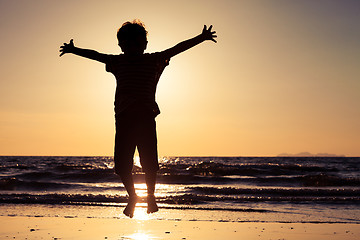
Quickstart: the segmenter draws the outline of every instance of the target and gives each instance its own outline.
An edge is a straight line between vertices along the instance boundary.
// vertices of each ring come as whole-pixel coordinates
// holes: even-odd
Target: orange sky
[[[113,155],[114,127],[113,101],[116,83],[114,77],[105,71],[103,64],[71,55],[58,56],[59,46],[73,38],[75,45],[107,53],[120,53],[116,38],[116,32],[123,22],[137,18],[144,22],[149,32],[148,52],[161,51],[200,33],[204,24],[213,24],[218,34],[218,43],[206,42],[173,58],[161,77],[158,87],[157,100],[162,112],[157,118],[160,155],[235,156],[273,156],[284,152],[293,154],[301,152],[343,154],[347,156],[360,156],[360,28],[360,1],[239,1],[235,0],[213,1],[49,1],[42,0],[25,1],[0,0],[1,57],[0,62],[0,155]]]

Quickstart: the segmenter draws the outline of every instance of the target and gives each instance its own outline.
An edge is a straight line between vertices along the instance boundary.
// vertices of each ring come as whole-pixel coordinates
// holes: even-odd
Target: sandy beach
[[[291,240],[311,239],[318,240],[344,240],[359,239],[360,235],[360,225],[356,224],[296,223],[270,223],[248,222],[241,223],[237,222],[182,221],[125,219],[109,219],[77,217],[52,217],[0,216],[0,239],[82,239],[86,240],[91,239],[132,239],[137,240],[160,239],[205,239],[209,240],[224,239],[245,239],[250,240],[254,239]]]

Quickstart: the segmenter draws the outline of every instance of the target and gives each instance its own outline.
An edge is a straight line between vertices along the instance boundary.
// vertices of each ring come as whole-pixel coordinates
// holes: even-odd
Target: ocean
[[[266,222],[360,223],[360,158],[350,157],[164,157],[159,159],[160,167],[158,175],[156,195],[160,211],[150,216],[155,219],[223,221],[240,222]],[[51,210],[47,214],[77,217],[80,213],[69,213],[66,209],[79,209],[87,217],[123,217],[122,208],[126,206],[127,198],[126,192],[118,176],[113,173],[113,157],[78,157],[0,156],[0,216],[26,215],[37,216],[36,209],[43,206]],[[144,207],[146,196],[146,187],[141,167],[136,163],[133,171],[137,192],[143,200],[138,204],[140,209]]]

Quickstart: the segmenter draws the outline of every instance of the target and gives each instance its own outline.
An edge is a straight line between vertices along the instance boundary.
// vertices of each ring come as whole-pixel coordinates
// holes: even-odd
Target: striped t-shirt
[[[151,111],[154,116],[158,115],[160,112],[159,108],[155,100],[156,87],[160,77],[164,69],[169,63],[169,59],[164,52],[158,52],[156,53],[148,54],[143,54],[139,56],[127,56],[123,54],[117,55],[109,55],[109,60],[106,64],[106,71],[113,73],[116,79],[117,83],[115,98],[115,113],[120,113],[126,110],[135,111]]]

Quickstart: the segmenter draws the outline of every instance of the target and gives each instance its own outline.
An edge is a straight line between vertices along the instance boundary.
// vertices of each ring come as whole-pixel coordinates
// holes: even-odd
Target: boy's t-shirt
[[[135,111],[149,111],[156,117],[160,112],[159,108],[155,100],[156,87],[160,77],[164,69],[169,63],[169,57],[163,52],[150,53],[152,54],[147,53],[139,56],[127,56],[123,54],[117,55],[108,55],[109,60],[106,64],[106,71],[113,73],[117,82],[115,97],[115,112],[116,114],[126,111],[124,110]]]

